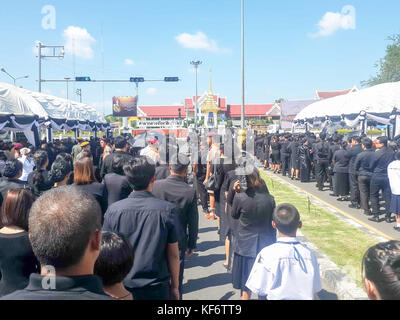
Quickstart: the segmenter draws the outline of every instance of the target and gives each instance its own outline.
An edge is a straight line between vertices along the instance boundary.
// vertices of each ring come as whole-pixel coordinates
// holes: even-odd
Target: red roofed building
[[[319,100],[327,99],[342,95],[345,95],[353,92],[357,92],[358,90],[358,89],[355,85],[353,88],[340,91],[320,91],[316,90],[316,99]]]
[[[249,104],[245,106],[245,118],[249,119],[254,118],[264,118],[262,117],[271,118],[275,118],[280,117],[281,108],[280,104]],[[228,110],[227,114],[228,118],[235,119],[241,119],[241,105],[228,105]]]

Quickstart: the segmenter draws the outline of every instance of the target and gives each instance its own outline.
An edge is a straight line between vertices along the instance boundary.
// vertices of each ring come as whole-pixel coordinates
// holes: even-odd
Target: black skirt
[[[345,196],[349,194],[349,174],[347,173],[335,173],[336,181],[336,194],[341,196]]]
[[[273,150],[272,153],[272,162],[275,166],[276,165],[281,163],[280,151],[277,151]]]
[[[234,253],[233,263],[232,268],[232,278],[233,288],[244,291],[250,291],[245,286],[253,266],[255,261],[255,258],[246,257],[239,255],[236,253]]]

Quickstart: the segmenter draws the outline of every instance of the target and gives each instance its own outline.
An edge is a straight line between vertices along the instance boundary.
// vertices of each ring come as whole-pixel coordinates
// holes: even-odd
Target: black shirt
[[[111,173],[113,173],[112,166],[113,161],[113,157],[116,155],[120,155],[124,157],[126,162],[127,161],[131,159],[132,159],[132,155],[126,152],[122,151],[115,151],[114,153],[107,155],[102,163],[101,171],[100,174],[102,179],[106,174]]]
[[[356,172],[354,165],[356,160],[357,155],[363,152],[362,146],[359,144],[350,148],[347,152],[348,152],[348,156],[350,160],[349,165],[349,173],[351,174],[355,174]]]
[[[119,201],[128,197],[132,193],[132,188],[128,181],[126,176],[114,173],[110,173],[105,176],[103,180],[103,183],[106,187],[108,198],[108,207],[115,202]]]
[[[237,233],[237,241],[235,251],[238,255],[255,258],[260,251],[265,247],[275,242],[276,238],[276,232],[272,225],[272,217],[275,206],[274,198],[268,193],[267,189],[260,188],[256,189],[250,189],[243,193],[239,193],[234,196],[231,214],[234,219],[239,219],[239,223]]]
[[[357,174],[360,176],[372,176],[373,172],[373,171],[370,167],[370,165],[375,154],[373,150],[366,150],[357,155],[355,162],[355,171],[359,173]]]
[[[376,151],[371,159],[370,167],[373,171],[373,176],[383,176],[387,178],[387,168],[390,163],[394,160],[394,151],[387,147],[385,147],[381,149]]]
[[[93,183],[85,185],[76,185],[77,187],[86,192],[94,196],[95,200],[96,199],[100,206],[103,214],[103,216],[106,211],[108,206],[107,200],[108,202],[107,190],[105,185],[97,182],[93,182]]]
[[[313,146],[313,150],[314,160],[329,160],[329,156],[330,148],[329,143],[325,141],[321,141],[319,142]]]
[[[170,174],[169,165],[167,164],[160,164],[160,165],[156,167],[155,176],[155,180],[162,180],[167,178]]]
[[[51,284],[51,280],[44,279],[45,277],[38,274],[31,274],[29,281],[29,284],[25,289],[17,291],[9,295],[3,297],[1,300],[115,300],[104,293],[101,280],[99,277],[93,275],[70,277],[56,277],[55,282],[55,289],[44,289],[42,283],[49,283],[49,287]]]
[[[347,151],[343,149],[337,150],[334,154],[332,161],[336,162],[334,164],[333,172],[338,173],[348,173],[349,171],[349,160],[350,162],[349,156]]]
[[[105,215],[103,230],[113,232],[125,236],[131,245],[135,254],[134,265],[124,281],[124,285],[130,288],[140,288],[149,285],[162,283],[170,281],[170,275],[167,263],[166,250],[168,244],[176,243],[178,238],[176,232],[176,219],[177,213],[174,205],[166,201],[158,199],[149,192],[145,191],[135,191],[128,198],[115,203],[109,207]]]
[[[154,196],[160,199],[168,201],[176,205],[179,215],[179,219],[183,233],[179,243],[179,250],[194,249],[196,246],[198,231],[198,222],[199,218],[198,214],[197,199],[196,191],[185,182],[183,178],[171,174],[167,179],[156,181],[154,184],[152,192]]]
[[[18,290],[24,289],[29,284],[29,276],[33,273],[39,272],[39,264],[32,250],[27,231],[14,234],[8,234],[0,233],[0,270],[1,274],[0,289],[0,296],[6,295]]]
[[[44,193],[45,191],[49,190],[53,187],[54,183],[49,177],[49,171],[45,170],[35,170],[28,175],[28,179],[27,181],[33,193],[36,197],[38,197]],[[37,175],[38,174],[40,174],[38,183],[33,181],[33,177]]]
[[[9,190],[19,189],[23,189],[27,188],[27,183],[19,180],[8,180],[8,179],[4,177],[5,178],[1,178],[0,183],[0,207],[6,197]]]

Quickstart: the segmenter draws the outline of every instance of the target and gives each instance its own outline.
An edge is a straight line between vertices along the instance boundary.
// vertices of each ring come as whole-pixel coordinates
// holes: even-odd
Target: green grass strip
[[[287,186],[276,181],[260,170],[262,177],[266,182],[270,192],[274,197],[277,205],[284,203],[289,203],[295,206],[299,210],[303,224],[302,233],[323,252],[326,256],[340,267],[345,273],[355,281],[359,287],[363,288],[361,269],[362,258],[367,249],[376,244],[378,240],[353,226],[350,225],[329,211],[315,204],[305,195],[299,194]]]

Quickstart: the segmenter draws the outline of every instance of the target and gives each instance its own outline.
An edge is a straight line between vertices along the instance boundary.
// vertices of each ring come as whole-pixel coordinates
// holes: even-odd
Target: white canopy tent
[[[361,124],[366,131],[366,120],[372,120],[379,123],[388,125],[392,123],[395,127],[396,135],[400,134],[400,126],[395,126],[395,118],[399,116],[397,109],[400,105],[400,82],[385,83],[355,92],[316,102],[303,109],[296,117],[294,121],[294,126],[299,123],[312,123],[314,120],[327,122],[332,121],[344,121],[347,126],[351,127],[355,127]]]
[[[39,138],[39,126],[43,125],[49,129],[50,138],[52,130],[79,130],[86,131],[107,130],[108,126],[103,116],[92,107],[84,104],[52,96],[47,94],[34,92],[4,83],[0,83],[0,130],[19,131],[23,131],[31,145],[37,145]]]

